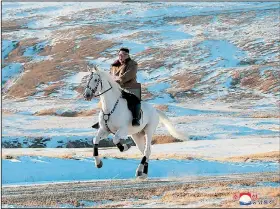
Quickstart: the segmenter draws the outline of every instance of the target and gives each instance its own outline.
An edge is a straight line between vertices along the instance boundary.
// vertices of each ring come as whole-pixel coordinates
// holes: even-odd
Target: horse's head
[[[94,69],[89,69],[90,74],[89,78],[87,82],[87,86],[86,87],[83,95],[86,100],[90,101],[95,95],[95,93],[101,91],[102,87],[102,82],[101,77],[98,71],[97,67],[94,66]]]

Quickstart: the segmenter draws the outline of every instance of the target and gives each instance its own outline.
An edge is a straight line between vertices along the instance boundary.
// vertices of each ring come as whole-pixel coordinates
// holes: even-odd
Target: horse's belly
[[[127,135],[132,135],[140,132],[143,131],[144,127],[145,129],[146,124],[142,124],[141,122],[140,126],[135,126],[129,125],[127,131]],[[110,126],[109,124],[110,131],[114,133],[112,134],[114,134],[121,128],[113,125],[111,126]]]
[[[121,117],[113,118],[108,122],[108,126],[110,130],[114,134],[122,127],[121,123],[125,124],[129,124],[127,128],[127,135],[132,135],[143,131],[147,124],[152,122],[152,124],[154,120],[157,120],[157,114],[153,108],[153,107],[146,105],[148,104],[143,104],[142,107],[142,115],[140,121],[140,126],[132,126],[132,116],[130,113],[124,112]],[[106,127],[105,122],[103,121],[101,122],[103,123],[102,126],[104,123],[105,129]],[[119,119],[122,118],[122,120]]]
[[[128,135],[132,135],[143,131],[146,125],[147,124],[140,124],[140,126],[129,126],[128,129]]]

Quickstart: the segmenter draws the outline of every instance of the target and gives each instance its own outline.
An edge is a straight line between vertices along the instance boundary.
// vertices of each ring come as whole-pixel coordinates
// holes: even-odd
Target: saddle
[[[121,97],[127,100],[127,106],[128,108],[131,112],[133,116],[139,114],[139,119],[142,118],[143,113],[141,109],[139,109],[140,107],[137,108],[137,103],[138,104],[141,104],[141,85],[140,83],[136,83],[126,87],[126,88],[121,91]],[[92,128],[98,129],[99,127],[99,121],[92,126]],[[141,105],[138,105],[139,106]],[[137,112],[139,113],[136,113]]]
[[[125,89],[130,93],[134,94],[135,95],[141,100],[141,84],[139,83],[134,83],[127,85],[123,88]]]

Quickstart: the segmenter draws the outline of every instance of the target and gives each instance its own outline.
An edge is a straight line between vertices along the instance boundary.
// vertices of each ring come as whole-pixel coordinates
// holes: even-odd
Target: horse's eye
[[[97,79],[93,80],[96,82],[97,82]]]

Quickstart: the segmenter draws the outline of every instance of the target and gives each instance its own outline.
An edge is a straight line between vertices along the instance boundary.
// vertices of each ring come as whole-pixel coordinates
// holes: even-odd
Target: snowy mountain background
[[[42,3],[2,2],[2,147],[91,147],[92,138],[97,132],[90,127],[96,121],[99,112],[98,99],[90,102],[85,101],[82,96],[86,79],[88,64],[97,64],[105,70],[109,70],[110,65],[117,57],[117,50],[123,46],[130,48],[132,58],[139,62],[138,80],[142,85],[142,99],[161,109],[168,115],[179,130],[188,134],[191,140],[241,139],[259,136],[274,139],[279,136],[279,97],[280,19],[280,2],[165,2],[136,3],[116,2],[46,2]],[[166,129],[160,125],[155,135],[168,135]]]

